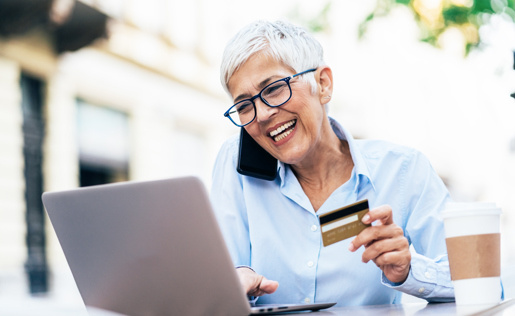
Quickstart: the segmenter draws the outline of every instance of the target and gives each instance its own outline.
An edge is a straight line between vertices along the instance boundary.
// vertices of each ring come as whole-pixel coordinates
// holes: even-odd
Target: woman
[[[259,145],[279,160],[278,177],[272,182],[241,175],[236,172],[239,138],[234,136],[223,145],[216,162],[213,174],[212,201],[229,250],[246,293],[252,296],[261,296],[260,303],[303,303],[336,301],[340,305],[385,304],[399,302],[400,291],[432,301],[453,301],[454,297],[449,271],[442,223],[437,213],[450,198],[444,185],[423,155],[414,150],[382,141],[356,140],[337,122],[327,116],[326,107],[333,94],[333,78],[331,68],[324,63],[321,45],[303,29],[284,22],[257,21],[244,28],[228,43],[224,53],[221,69],[222,84],[235,103],[227,113],[235,125],[242,126]],[[322,246],[318,216],[367,198],[371,209],[363,219],[364,224],[375,223],[357,236],[326,247]],[[416,253],[410,253],[409,244],[414,246]]]

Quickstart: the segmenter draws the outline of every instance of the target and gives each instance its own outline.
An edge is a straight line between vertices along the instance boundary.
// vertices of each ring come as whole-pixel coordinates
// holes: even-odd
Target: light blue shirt
[[[333,192],[316,213],[289,165],[279,162],[278,176],[273,182],[240,175],[236,170],[239,140],[238,134],[226,141],[219,153],[214,167],[211,199],[229,251],[235,266],[245,265],[269,279],[280,282],[276,293],[259,298],[259,303],[292,303],[337,302],[338,306],[355,305],[372,305],[400,303],[400,291],[431,301],[454,301],[454,292],[450,277],[443,225],[439,213],[450,199],[447,189],[424,155],[413,149],[378,140],[355,140],[336,120],[330,119],[332,128],[338,137],[348,142],[354,165],[350,179]],[[406,281],[401,284],[391,283],[371,260],[366,264],[361,261],[363,247],[353,253],[348,250],[351,238],[323,248],[318,216],[367,198],[371,209],[386,203],[392,207],[394,222],[404,230],[404,235],[417,253],[412,252],[411,270]]]

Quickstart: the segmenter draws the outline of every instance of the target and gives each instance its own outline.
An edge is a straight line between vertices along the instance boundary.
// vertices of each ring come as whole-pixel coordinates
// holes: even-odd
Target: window
[[[86,186],[110,183],[128,180],[129,176],[128,168],[129,164],[129,127],[127,114],[113,109],[93,105],[78,99],[78,125],[79,164],[80,172],[80,186]]]
[[[39,293],[43,293],[48,291],[48,267],[46,257],[45,220],[43,204],[41,198],[43,191],[43,174],[42,169],[43,153],[42,149],[45,131],[45,127],[43,113],[43,99],[42,95],[43,83],[38,79],[22,74],[20,82],[22,97],[22,102],[21,106],[23,114],[24,165],[26,212],[26,219],[27,231],[26,240],[28,255],[25,265],[25,269],[28,277],[30,293],[34,294]]]

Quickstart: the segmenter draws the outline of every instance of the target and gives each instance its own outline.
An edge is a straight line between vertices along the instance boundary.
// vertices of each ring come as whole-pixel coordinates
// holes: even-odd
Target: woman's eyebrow
[[[253,96],[247,93],[245,93],[240,95],[236,98],[235,98],[233,102],[235,103],[235,104],[244,99],[248,99],[252,97]]]
[[[281,78],[281,77],[277,75],[272,75],[274,76],[271,76],[265,79],[258,84],[258,89],[262,89],[268,84],[273,80],[271,79],[277,78]]]
[[[273,75],[261,81],[257,86],[257,87],[260,91],[274,79],[277,78],[282,78],[281,76],[277,75]],[[241,100],[252,97],[253,96],[248,93],[243,93],[245,94],[241,94],[236,98],[234,99],[234,103],[238,103]]]

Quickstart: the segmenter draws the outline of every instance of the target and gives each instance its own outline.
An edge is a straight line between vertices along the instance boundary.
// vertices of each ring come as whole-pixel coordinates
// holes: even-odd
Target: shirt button
[[[425,277],[427,278],[431,278],[431,274],[429,272],[425,272]]]
[[[310,298],[305,298],[304,301],[306,303],[310,303],[311,302]]]
[[[311,229],[313,232],[317,230],[317,226],[315,225],[313,225],[312,224]]]
[[[309,266],[307,267],[313,267],[314,266],[314,262],[312,261],[308,261],[307,265]]]
[[[423,287],[422,287],[417,291],[420,293],[424,292],[425,288]]]

